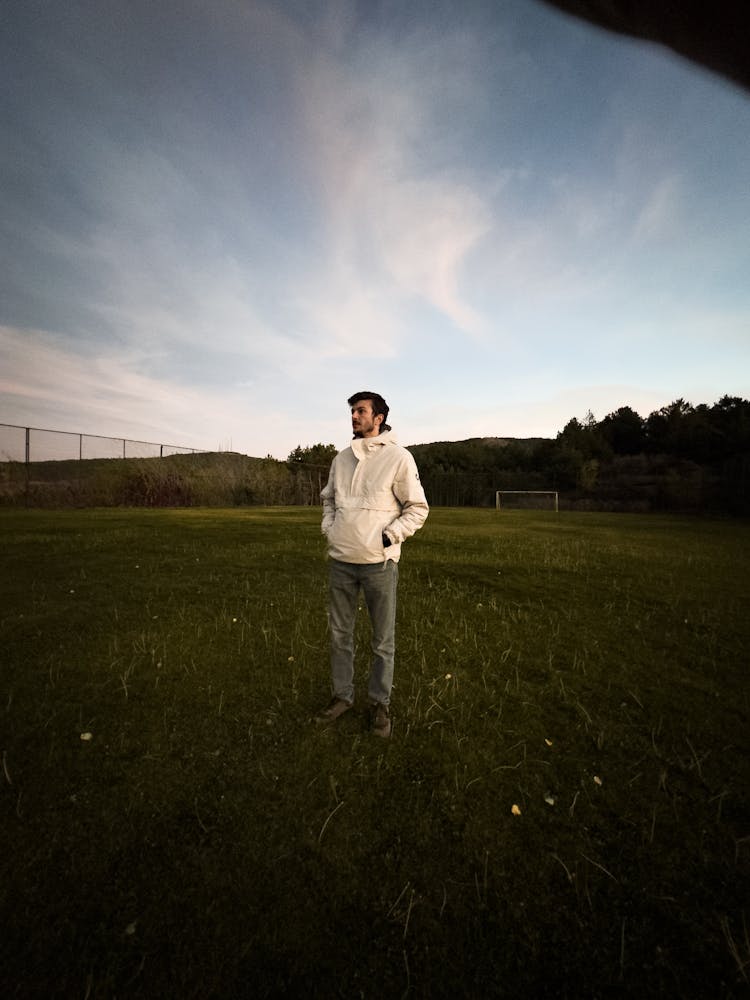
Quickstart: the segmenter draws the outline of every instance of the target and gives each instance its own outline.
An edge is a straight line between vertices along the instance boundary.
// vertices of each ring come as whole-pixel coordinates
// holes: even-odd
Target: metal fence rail
[[[163,457],[167,455],[202,453],[203,450],[189,447],[88,434],[29,427],[0,423],[0,462],[21,462],[27,464],[34,462],[93,459],[102,458],[134,458]]]

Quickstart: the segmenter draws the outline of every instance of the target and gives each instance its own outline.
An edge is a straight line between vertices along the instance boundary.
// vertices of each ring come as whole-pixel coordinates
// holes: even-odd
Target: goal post
[[[528,491],[518,490],[496,490],[496,509],[500,510],[512,506],[516,509],[534,509],[559,511],[558,491],[548,491],[532,490]]]

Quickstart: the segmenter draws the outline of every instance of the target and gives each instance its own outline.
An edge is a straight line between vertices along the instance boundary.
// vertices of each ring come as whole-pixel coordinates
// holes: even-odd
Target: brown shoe
[[[381,703],[378,703],[369,705],[370,713],[370,727],[373,734],[385,738],[390,737],[391,731],[391,721],[388,706]]]
[[[333,721],[352,708],[353,703],[334,696],[326,707],[317,713],[315,717],[315,723],[327,723]]]

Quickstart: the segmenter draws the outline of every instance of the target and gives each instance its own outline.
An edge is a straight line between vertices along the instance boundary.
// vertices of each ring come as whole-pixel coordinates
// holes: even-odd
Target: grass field
[[[434,510],[422,532],[403,547],[392,739],[382,742],[365,732],[364,699],[368,636],[365,612],[358,630],[359,705],[330,728],[315,727],[310,718],[329,696],[325,613],[326,568],[316,509],[194,510],[0,511],[2,807],[0,989],[8,997],[706,997],[747,997],[750,977],[750,701],[748,684],[750,525],[742,522],[647,516]]]

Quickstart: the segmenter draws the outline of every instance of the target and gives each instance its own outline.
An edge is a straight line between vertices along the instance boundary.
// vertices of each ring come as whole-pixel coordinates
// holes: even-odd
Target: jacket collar
[[[390,444],[397,444],[396,434],[392,431],[386,431],[376,437],[370,438],[354,438],[351,443],[351,448],[358,460],[360,460],[370,453],[374,452],[380,448]]]

